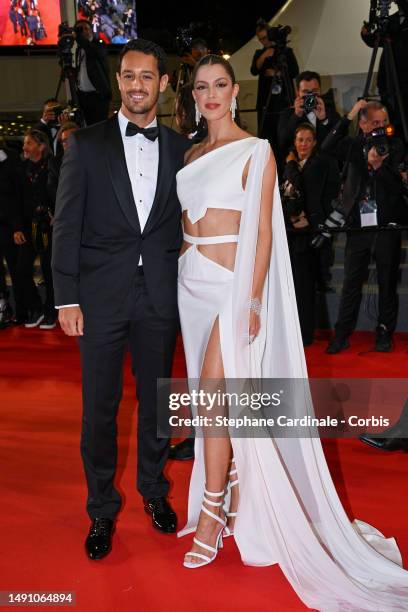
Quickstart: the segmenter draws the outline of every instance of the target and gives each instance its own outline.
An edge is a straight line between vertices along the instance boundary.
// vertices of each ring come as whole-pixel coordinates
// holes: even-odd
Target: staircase
[[[334,263],[331,269],[332,277],[331,286],[335,289],[335,293],[318,294],[317,301],[317,328],[324,329],[333,329],[337,318],[344,275],[344,266],[345,234],[339,233],[334,239]],[[367,280],[363,287],[363,295],[356,330],[374,330],[377,324],[378,305],[378,291],[376,280],[375,264],[371,262]],[[396,331],[408,331],[408,234],[404,230],[403,234],[400,271],[400,278],[398,290],[399,298],[399,309],[397,326]]]

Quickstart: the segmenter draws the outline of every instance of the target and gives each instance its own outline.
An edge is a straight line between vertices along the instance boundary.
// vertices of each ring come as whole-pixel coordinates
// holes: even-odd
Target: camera
[[[330,230],[342,228],[345,224],[346,220],[343,208],[340,200],[337,199],[332,202],[333,209],[330,213],[326,219],[323,224],[319,225],[320,233],[314,237],[310,244],[313,248],[318,249],[323,245],[326,240],[330,239],[331,235]]]
[[[291,27],[287,26],[277,25],[279,26],[267,28],[267,32],[268,40],[273,43],[273,45],[278,51],[282,51],[286,47],[288,42],[287,38],[291,31]]]
[[[374,148],[379,156],[384,156],[388,154],[390,150],[389,138],[393,135],[394,131],[393,127],[390,125],[384,128],[380,127],[373,130],[365,136],[364,150],[366,157],[370,149],[374,147]]]
[[[305,113],[306,115],[316,109],[317,105],[317,94],[312,92],[305,94],[302,99],[303,99],[303,109]]]

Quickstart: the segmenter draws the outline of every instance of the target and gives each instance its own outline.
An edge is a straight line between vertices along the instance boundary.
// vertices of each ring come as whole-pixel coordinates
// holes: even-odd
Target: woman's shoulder
[[[204,148],[202,141],[201,143],[197,143],[193,144],[190,148],[188,148],[184,155],[184,164],[186,165],[192,161],[200,156]]]

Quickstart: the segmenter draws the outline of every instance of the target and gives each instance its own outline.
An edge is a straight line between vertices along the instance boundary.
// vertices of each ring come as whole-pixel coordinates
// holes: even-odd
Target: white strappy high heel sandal
[[[239,484],[239,479],[238,477],[233,480],[232,481],[231,476],[237,475],[237,471],[236,467],[233,468],[235,469],[230,470],[228,474],[229,474],[229,484],[231,489]],[[224,529],[224,536],[222,537],[229,537],[234,535],[234,531],[232,530],[226,525]],[[236,518],[235,517],[237,516],[237,512],[227,512],[226,515],[227,518],[232,517]],[[235,461],[233,457],[231,461],[231,467],[233,463],[234,465],[235,466]]]
[[[183,566],[190,569],[202,567],[214,561],[218,553],[218,550],[223,547],[222,537],[226,524],[226,520],[221,518],[209,510],[204,504],[205,504],[215,507],[221,507],[223,504],[223,500],[216,502],[209,499],[207,496],[217,498],[224,497],[225,491],[217,492],[211,492],[204,488],[205,493],[201,510],[222,525],[222,527],[217,536],[215,547],[210,546],[202,542],[195,537],[193,538],[193,542],[205,550],[206,550],[213,554],[211,557],[204,554],[193,552],[188,552],[185,557],[195,557],[202,560],[201,562],[195,563],[188,561],[184,561]]]

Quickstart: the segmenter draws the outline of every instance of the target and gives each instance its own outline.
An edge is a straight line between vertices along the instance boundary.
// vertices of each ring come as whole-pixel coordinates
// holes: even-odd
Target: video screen
[[[58,25],[61,21],[60,4],[59,0],[0,0],[0,46],[18,46],[53,45],[57,43],[57,39]]]
[[[136,0],[129,1],[115,0],[77,0],[77,13],[79,18],[89,20],[95,37],[102,40],[107,44],[125,45],[131,38],[137,38],[136,4]]]

